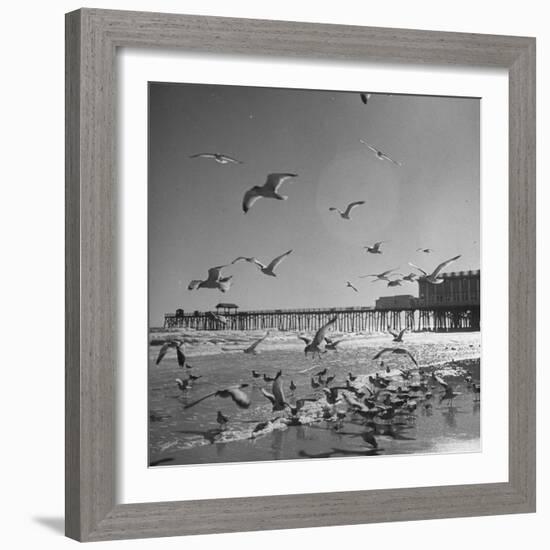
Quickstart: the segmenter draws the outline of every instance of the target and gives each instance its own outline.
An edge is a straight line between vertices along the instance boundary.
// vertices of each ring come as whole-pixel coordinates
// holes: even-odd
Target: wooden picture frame
[[[535,38],[225,18],[167,14],[84,9],[66,15],[66,508],[66,536],[86,541],[309,527],[466,516],[535,512]],[[468,485],[133,504],[116,504],[114,498],[115,476],[115,379],[116,353],[115,238],[115,56],[118,47],[174,48],[192,51],[349,60],[457,65],[506,68],[509,72],[509,478],[507,482]]]

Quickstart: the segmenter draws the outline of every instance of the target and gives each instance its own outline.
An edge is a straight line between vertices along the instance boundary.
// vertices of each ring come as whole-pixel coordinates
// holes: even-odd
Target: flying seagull
[[[403,348],[385,348],[381,350],[373,357],[373,360],[375,360],[382,356],[383,354],[388,353],[404,355],[406,355],[412,360],[415,365],[419,365],[418,364],[416,360],[409,351]]]
[[[254,354],[254,355],[258,353],[256,350],[257,346],[267,338],[270,333],[268,330],[265,335],[256,341],[250,346],[243,350],[244,353],[249,354]]]
[[[244,388],[249,386],[245,383],[243,384],[230,386],[216,391],[206,395],[187,405],[183,408],[187,409],[196,405],[204,400],[214,396],[224,398],[230,397],[236,404],[238,406],[245,409],[250,406],[250,398],[241,390]]]
[[[414,282],[417,277],[417,275],[416,274],[411,272],[407,275],[403,275],[403,280],[410,282]]]
[[[389,281],[388,276],[388,275],[394,271],[399,268],[393,268],[391,269],[378,274],[369,274],[361,276],[358,278],[374,277],[376,278],[371,282],[373,282],[377,280],[382,280]]]
[[[398,333],[394,331],[388,326],[388,331],[393,337],[393,341],[396,342],[402,342],[403,340],[403,336],[407,330],[407,328],[402,329],[399,333]]]
[[[243,161],[233,158],[227,155],[216,153],[199,153],[190,156],[190,158],[204,158],[216,160],[215,161],[220,164],[243,164]]]
[[[360,139],[359,141],[363,144],[367,146],[370,150],[374,152],[379,160],[385,160],[389,161],[398,166],[402,166],[402,163],[396,161],[364,140]]]
[[[428,254],[434,252],[434,249],[428,248],[417,248],[416,251],[419,252],[427,253]]]
[[[352,289],[356,292],[358,292],[357,288],[349,281],[346,282],[346,287],[348,287]]]
[[[177,356],[178,364],[182,368],[185,364],[186,359],[181,347],[183,346],[183,342],[177,339],[173,339],[166,342],[162,345],[159,351],[155,364],[158,366],[170,348],[175,348]]]
[[[291,178],[297,177],[297,174],[291,173],[272,173],[267,176],[266,181],[263,186],[255,186],[249,189],[245,194],[243,198],[242,206],[244,213],[247,213],[253,204],[260,198],[270,198],[280,200],[287,200],[288,197],[278,193],[278,189],[282,183]]]
[[[316,352],[320,358],[321,351],[320,346],[324,341],[326,333],[330,327],[332,325],[337,322],[337,317],[335,316],[322,326],[316,333],[313,339],[308,338],[299,336],[306,344],[304,351],[306,357],[308,353],[312,353],[313,357]]]
[[[402,279],[396,278],[398,279],[389,280],[387,284],[388,287],[402,286],[401,283]]]
[[[444,282],[444,279],[439,277],[439,273],[448,265],[461,257],[461,254],[443,262],[437,266],[431,274],[429,274],[421,268],[410,262],[409,261],[409,265],[420,271],[424,276],[424,280],[432,284],[440,284]]]
[[[236,263],[242,260],[246,261],[250,263],[255,263],[259,268],[262,273],[269,276],[276,277],[276,273],[274,271],[277,267],[284,259],[287,256],[292,253],[292,249],[288,251],[275,258],[267,265],[264,264],[258,260],[254,257],[239,257],[233,260],[232,264]]]
[[[208,277],[204,280],[192,280],[188,286],[188,290],[201,289],[199,288],[217,289],[224,293],[230,289],[232,276],[221,278],[221,270],[228,266],[226,265],[219,266],[213,267],[208,270]]]
[[[365,246],[364,248],[366,249],[367,253],[378,254],[382,254],[382,252],[380,249],[381,244],[382,244],[389,241],[380,241],[375,243],[371,246]]]
[[[341,217],[343,219],[347,220],[351,220],[351,218],[350,214],[353,208],[357,206],[365,204],[365,201],[356,201],[349,204],[348,205],[345,211],[341,211],[341,210],[335,207],[331,207],[330,206],[329,211],[337,211]]]
[[[271,403],[273,407],[273,411],[277,411],[284,410],[286,403],[284,395],[283,385],[281,376],[283,371],[279,370],[273,381],[271,393],[267,391],[263,388],[261,388],[261,392]]]

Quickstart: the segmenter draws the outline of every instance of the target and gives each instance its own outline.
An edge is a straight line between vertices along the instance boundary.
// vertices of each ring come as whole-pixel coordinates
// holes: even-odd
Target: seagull
[[[201,289],[199,288],[217,289],[224,293],[230,289],[232,276],[221,278],[221,270],[229,264],[224,265],[213,267],[208,270],[208,277],[204,280],[192,280],[188,286],[188,290]]]
[[[271,403],[273,407],[273,411],[277,411],[284,410],[286,403],[284,395],[283,385],[281,377],[283,372],[279,370],[273,381],[271,393],[267,391],[263,388],[261,388],[261,392]]]
[[[387,160],[398,166],[402,166],[402,164],[401,163],[394,160],[386,154],[376,148],[364,140],[360,139],[359,141],[363,144],[367,146],[370,150],[374,152],[379,160]]]
[[[389,241],[378,241],[380,242],[376,242],[371,246],[365,246],[364,248],[366,249],[367,253],[378,254],[382,254],[382,252],[380,249],[381,244],[382,244]]]
[[[219,426],[225,427],[229,420],[230,419],[226,416],[220,411],[218,411],[217,414],[217,423],[221,425]]]
[[[393,341],[396,342],[402,342],[404,333],[407,331],[407,327],[403,329],[398,333],[394,331],[388,326],[388,331],[393,337]]]
[[[294,391],[298,388],[297,387],[293,380],[291,380],[289,385],[290,391]]]
[[[331,339],[327,337],[325,337],[325,350],[328,350],[337,351],[337,346],[344,340],[343,338],[339,340],[334,341]]]
[[[335,207],[331,207],[330,206],[329,211],[337,211],[341,217],[343,219],[347,220],[351,220],[351,218],[350,214],[353,208],[357,207],[357,206],[365,204],[365,201],[354,201],[356,202],[351,202],[347,207],[345,211],[341,211],[341,210]]]
[[[271,331],[267,331],[265,335],[253,343],[252,345],[242,351],[246,354],[257,354],[256,347],[267,338]]]
[[[348,287],[352,289],[356,292],[358,292],[357,288],[349,281],[346,282],[346,287]]]
[[[410,282],[414,282],[417,277],[417,275],[416,274],[411,272],[407,275],[401,275],[403,276],[403,280]]]
[[[261,262],[254,257],[239,257],[233,260],[232,264],[236,263],[242,260],[246,261],[250,263],[255,263],[259,267],[260,271],[266,275],[274,277],[278,276],[274,271],[283,260],[287,256],[291,254],[293,250],[291,249],[272,260],[267,266]]]
[[[228,322],[227,318],[221,315],[217,314],[213,312],[207,312],[207,317],[208,317],[221,324],[225,326]]]
[[[375,282],[377,280],[382,280],[389,281],[388,276],[388,275],[394,271],[399,268],[394,268],[389,270],[388,270],[378,274],[366,274],[368,275],[359,276],[359,278],[374,277],[376,278],[371,282]]]
[[[417,248],[416,251],[419,252],[427,253],[428,254],[434,252],[434,249],[428,248]]]
[[[281,200],[287,200],[288,196],[280,195],[277,191],[282,183],[291,178],[297,177],[297,174],[291,173],[272,173],[267,176],[266,183],[262,186],[255,186],[249,189],[245,194],[243,198],[242,206],[244,213],[247,213],[253,204],[260,198],[269,198]]]
[[[321,351],[320,346],[323,342],[325,338],[326,333],[330,327],[332,325],[337,322],[337,317],[335,316],[326,323],[316,332],[315,336],[311,339],[305,337],[299,336],[306,344],[304,351],[306,356],[310,351],[314,356],[316,352],[320,358]]]
[[[183,342],[177,339],[173,339],[166,342],[162,345],[159,351],[155,364],[158,366],[170,348],[176,348],[177,359],[179,367],[184,367],[186,359],[184,354],[181,350],[181,346],[183,346]]]
[[[448,265],[461,257],[461,254],[443,262],[437,266],[431,274],[429,274],[421,268],[410,262],[409,261],[409,265],[420,271],[424,275],[423,279],[432,284],[440,284],[444,282],[444,279],[439,277],[438,276],[442,269],[443,269]]]
[[[390,287],[398,286],[402,286],[401,283],[402,279],[397,278],[397,279],[392,280],[388,280],[387,286]]]
[[[245,409],[250,406],[250,398],[241,389],[248,387],[248,384],[244,383],[244,384],[229,386],[206,395],[187,405],[183,408],[187,409],[194,406],[204,400],[214,396],[224,398],[230,397],[238,407]]]
[[[320,387],[321,385],[319,382],[315,381],[314,377],[311,377],[311,387],[314,389],[316,389]]]
[[[385,348],[381,350],[373,357],[373,360],[375,360],[382,356],[383,354],[388,353],[406,355],[412,360],[415,365],[419,365],[418,364],[416,360],[411,354],[409,351],[403,348]]]
[[[216,153],[199,153],[190,156],[190,158],[204,158],[216,160],[215,161],[220,164],[243,164],[243,161],[233,158],[227,155]]]
[[[260,372],[259,374],[258,372],[254,370],[250,371],[252,372],[252,376],[255,378],[260,378],[262,376]]]
[[[203,376],[201,375],[197,375],[189,374],[189,378],[191,381],[195,381],[201,378]]]
[[[362,92],[364,93],[360,93],[360,96],[362,103],[366,105],[371,96],[371,94],[370,93],[366,93]]]

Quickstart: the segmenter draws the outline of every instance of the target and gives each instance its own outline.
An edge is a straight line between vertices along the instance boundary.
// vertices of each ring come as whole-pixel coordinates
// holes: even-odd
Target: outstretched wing
[[[344,215],[349,216],[349,215],[353,208],[354,208],[357,206],[365,204],[365,201],[357,201],[350,203],[347,207],[345,212]]]
[[[270,401],[273,406],[275,403],[275,397],[274,395],[263,388],[260,388],[261,393]]]
[[[428,273],[424,270],[418,266],[414,264],[411,262],[408,263],[408,264],[416,269],[421,272],[424,276],[428,276]]]
[[[285,257],[292,253],[292,249],[282,254],[271,261],[271,262],[267,267],[268,270],[272,271],[282,262]]]
[[[437,375],[434,375],[435,380],[442,386],[447,389],[448,385],[442,378]]]
[[[177,355],[178,366],[183,367],[185,366],[186,358],[185,354],[183,353],[179,347],[177,347],[176,349]]]
[[[401,330],[398,336],[399,339],[402,339],[403,336],[407,330],[407,328],[405,328]]]
[[[242,208],[245,214],[251,207],[261,196],[258,192],[256,186],[248,190],[243,197]]]
[[[216,158],[216,155],[213,153],[200,153],[192,155],[188,158]]]
[[[461,255],[457,255],[457,256],[443,262],[436,267],[432,274],[432,277],[437,277],[441,270],[445,268],[446,266],[455,261],[461,257]]]
[[[243,164],[243,161],[236,159],[227,155],[220,155],[221,158],[226,161],[231,163],[238,164]]]
[[[383,349],[376,353],[374,357],[373,356],[373,360],[375,360],[382,356],[384,354],[389,352],[393,352],[393,349],[395,348],[383,348]]]
[[[221,270],[226,267],[227,267],[227,263],[226,265],[216,266],[209,269],[208,270],[208,281],[215,282],[219,280],[220,278]]]
[[[398,166],[402,166],[402,164],[403,163],[396,161],[387,155],[388,154],[381,153],[381,157],[389,161]]]
[[[368,147],[369,149],[377,154],[378,154],[379,151],[374,147],[364,140],[363,139],[359,139],[360,142]]]
[[[311,344],[312,340],[312,339],[302,336],[298,335],[297,337],[306,343],[306,345],[307,345]]]
[[[170,342],[165,342],[162,346],[159,351],[159,353],[156,360],[156,365],[160,365],[159,364],[167,352],[170,346]]]
[[[392,269],[385,271],[379,275],[382,277],[386,276],[391,273],[397,270],[399,268],[392,268]]]
[[[413,362],[417,367],[418,365],[417,361],[414,357],[409,351],[405,350],[404,351],[404,352]]]
[[[254,351],[256,347],[268,337],[269,333],[269,330],[265,335],[256,341],[250,346],[248,348],[247,347],[245,351],[249,352]]]
[[[188,288],[188,290],[193,290],[197,288],[202,281],[200,280],[193,280],[189,283]]]
[[[237,258],[230,263],[233,264],[243,260],[255,264],[261,268],[265,268],[266,266],[256,258],[254,257],[242,257],[242,256]]]
[[[335,324],[337,320],[337,317],[335,316],[321,327],[316,333],[313,339],[313,343],[317,346],[318,346],[324,341],[325,337],[326,334],[331,325]]]
[[[281,376],[279,376],[273,381],[272,388],[272,392],[275,400],[275,404],[277,405],[279,410],[284,409],[285,403],[285,399],[283,385]]]
[[[329,207],[329,211],[337,211],[341,216],[343,213],[339,208],[333,207]]]
[[[298,175],[294,173],[272,173],[268,175],[264,186],[270,189],[274,192],[276,192],[282,183],[291,178],[297,177]]]
[[[392,328],[388,326],[388,331],[392,336],[396,338],[398,337],[398,333],[391,329]]]
[[[184,406],[184,409],[186,409],[190,408],[207,399],[216,395],[217,392],[213,392],[211,393],[206,395]]]

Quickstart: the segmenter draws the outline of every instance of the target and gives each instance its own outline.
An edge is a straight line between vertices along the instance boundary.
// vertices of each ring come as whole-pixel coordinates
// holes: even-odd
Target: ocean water
[[[295,333],[272,332],[258,348],[258,355],[243,354],[243,350],[266,332],[245,332],[167,331],[151,330],[149,352],[149,458],[151,466],[294,459],[420,453],[474,452],[480,450],[480,400],[465,380],[466,368],[479,382],[480,333],[415,333],[406,335],[402,344],[393,343],[387,334],[331,334],[334,339],[345,338],[338,351],[329,351],[320,358],[304,357],[304,346]],[[392,379],[390,389],[406,385],[398,369],[414,369],[414,364],[406,356],[386,354],[376,361],[372,357],[383,347],[405,347],[416,359],[420,367],[427,372],[435,371],[459,393],[450,407],[448,402],[439,402],[442,386],[431,381],[433,398],[426,400],[420,391],[415,398],[417,409],[389,420],[376,419],[374,427],[377,449],[365,443],[359,435],[366,430],[364,418],[348,412],[342,420],[335,413],[348,411],[346,401],[342,397],[333,405],[327,403],[320,389],[311,388],[311,376],[323,369],[336,377],[330,386],[344,386],[349,372],[358,377],[353,384],[358,388],[368,384],[368,377],[378,372]],[[261,387],[270,392],[272,383],[252,376],[252,370],[272,376],[281,369],[286,401],[292,403],[301,398],[312,398],[299,413],[299,424],[289,423],[288,411],[273,412],[271,404],[261,393]],[[249,409],[241,409],[229,398],[211,397],[188,409],[184,406],[218,389],[241,383],[250,384],[244,390],[251,398]],[[155,365],[160,343],[171,337],[182,338],[189,368],[179,368],[174,350],[169,350],[159,366]],[[185,378],[191,373],[199,377],[186,392],[180,392],[175,378]],[[222,430],[216,420],[218,410],[229,418],[227,425]],[[412,381],[418,380],[418,370],[413,370]],[[289,387],[291,379],[297,387],[293,392]],[[255,430],[259,424],[267,421],[267,425]]]

